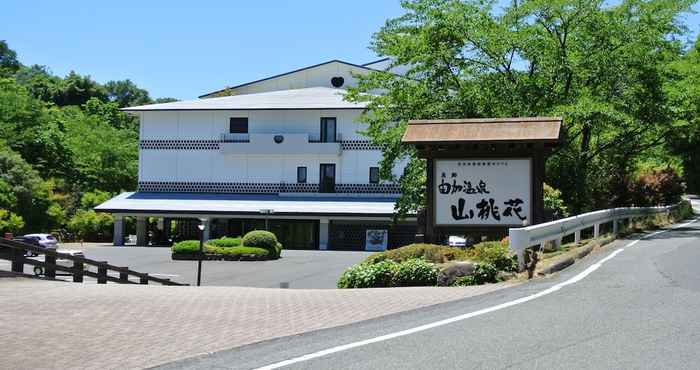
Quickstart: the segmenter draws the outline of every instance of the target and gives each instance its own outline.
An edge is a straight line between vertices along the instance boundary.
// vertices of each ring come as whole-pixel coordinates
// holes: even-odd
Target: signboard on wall
[[[388,242],[388,230],[372,230],[368,229],[366,232],[366,243],[365,250],[370,251],[382,251],[386,250]]]
[[[436,225],[495,226],[519,226],[531,219],[531,160],[526,158],[518,159],[485,158],[481,159],[442,160],[444,159],[435,159],[434,195],[435,199],[435,221]]]

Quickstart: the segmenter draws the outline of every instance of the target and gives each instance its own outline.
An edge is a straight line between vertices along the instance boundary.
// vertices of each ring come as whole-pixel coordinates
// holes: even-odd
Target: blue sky
[[[55,74],[64,75],[71,70],[88,75],[101,82],[128,78],[149,91],[153,97],[170,97],[189,99],[210,91],[333,59],[340,59],[362,64],[377,58],[368,48],[371,35],[383,25],[385,20],[402,14],[398,0],[316,0],[150,1],[42,1],[18,0],[3,4],[0,14],[0,39],[5,39],[18,54],[22,63],[47,65]],[[687,20],[696,33],[700,17],[696,13]]]

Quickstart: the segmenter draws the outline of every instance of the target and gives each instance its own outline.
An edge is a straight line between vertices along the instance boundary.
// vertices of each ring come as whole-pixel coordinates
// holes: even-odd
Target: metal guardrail
[[[45,277],[49,279],[55,279],[57,271],[68,273],[73,276],[73,282],[83,282],[83,276],[96,278],[98,284],[104,284],[108,281],[125,284],[141,284],[145,285],[154,282],[164,285],[181,286],[190,285],[174,282],[166,278],[158,278],[151,276],[147,273],[143,273],[131,270],[127,267],[122,267],[111,265],[103,261],[97,261],[86,258],[58,252],[52,249],[47,249],[21,242],[4,239],[0,239],[0,249],[6,249],[4,253],[0,253],[0,259],[6,259],[11,261],[11,271],[20,274],[24,273],[24,264],[43,267]],[[25,256],[27,251],[45,255],[45,261],[34,260]],[[73,262],[72,268],[56,264],[57,259],[69,260]],[[86,270],[85,265],[97,267],[97,272]],[[118,272],[119,278],[109,275],[109,271]],[[138,281],[129,280],[130,275],[136,277]]]
[[[615,237],[618,233],[618,221],[626,219],[630,221],[635,218],[644,217],[660,213],[669,213],[681,203],[672,206],[652,207],[625,207],[595,211],[554,221],[520,228],[509,228],[509,248],[517,255],[520,272],[524,269],[524,255],[527,248],[555,240],[560,241],[563,237],[573,234],[576,243],[580,242],[581,231],[593,227],[593,235],[596,239],[600,233],[600,225],[612,222],[612,232]]]

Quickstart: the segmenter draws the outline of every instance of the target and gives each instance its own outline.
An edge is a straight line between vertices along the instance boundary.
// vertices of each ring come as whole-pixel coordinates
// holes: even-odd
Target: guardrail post
[[[55,264],[56,266],[56,255],[52,253],[46,253],[45,256],[45,264],[46,262],[45,271],[45,277],[49,279],[55,279],[56,273]]]
[[[593,233],[594,238],[598,238],[600,235],[600,224],[595,224],[593,230],[594,235]]]
[[[84,266],[82,262],[77,260],[74,260],[73,265],[73,271],[74,269],[73,276],[73,282],[80,283],[84,282],[83,281],[83,276]]]
[[[119,276],[120,282],[124,283],[128,283],[129,281],[128,276],[128,267],[121,267],[120,270]]]
[[[100,284],[106,284],[107,282],[107,267],[103,264],[107,263],[105,261],[101,261],[101,263],[98,267],[98,272],[97,283]]]
[[[148,275],[149,274],[145,273],[140,276],[140,284],[144,285],[148,285],[149,281],[148,280]]]
[[[12,248],[11,253],[12,262],[11,265],[12,272],[17,273],[24,273],[25,255],[25,250]]]
[[[612,233],[614,237],[617,237],[618,235],[618,220],[615,218],[613,218],[612,223],[613,228]]]
[[[574,243],[576,244],[580,244],[581,240],[581,230],[576,230],[574,233]]]
[[[509,229],[509,248],[516,253],[518,261],[518,271],[523,272],[525,269],[525,250],[528,246],[529,240],[529,236],[526,230],[516,229]]]

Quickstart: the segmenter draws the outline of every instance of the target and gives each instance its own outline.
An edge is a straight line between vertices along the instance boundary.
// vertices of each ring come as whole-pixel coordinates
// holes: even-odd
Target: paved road
[[[590,256],[585,261],[555,276],[486,295],[447,303],[340,327],[260,343],[166,365],[165,369],[196,368],[255,368],[292,359],[284,368],[301,369],[461,369],[467,368],[586,369],[638,368],[643,369],[698,369],[700,364],[700,221],[687,226],[653,236],[628,246],[632,241],[623,241]],[[409,330],[450,318],[455,320],[447,324],[413,332]],[[459,316],[487,309],[487,312],[473,316]],[[327,349],[332,353],[319,357]],[[310,359],[299,358],[311,354]]]
[[[281,282],[288,282],[291,289],[326,289],[335,288],[337,280],[345,269],[365,259],[372,252],[326,251],[284,250],[281,259],[270,261],[203,261],[202,280],[204,285],[213,286],[239,286],[269,288],[279,288]],[[146,247],[85,246],[81,248],[79,244],[71,244],[58,248],[83,250],[87,258],[102,261],[118,266],[127,266],[136,271],[149,273],[158,277],[169,278],[174,281],[193,284],[196,282],[196,261],[172,261],[170,248]],[[31,269],[27,265],[26,272],[31,274]]]

